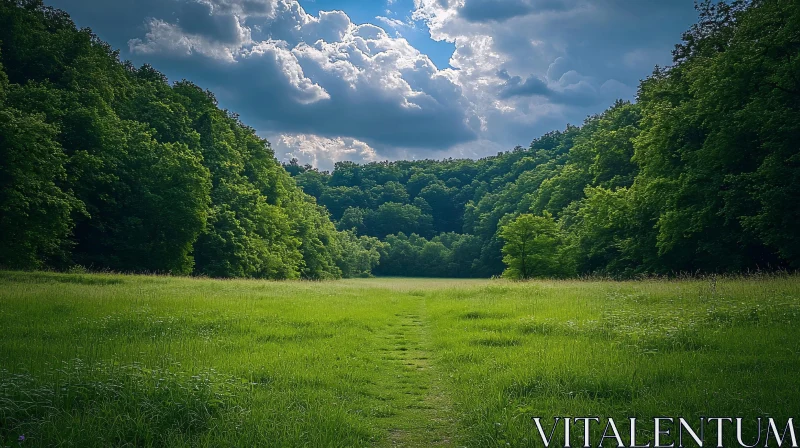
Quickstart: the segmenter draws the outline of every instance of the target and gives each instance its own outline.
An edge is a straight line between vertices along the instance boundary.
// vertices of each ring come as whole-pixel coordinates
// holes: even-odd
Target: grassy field
[[[796,277],[706,280],[619,282],[561,281],[518,283],[484,280],[367,279],[317,283],[298,282],[228,281],[137,276],[27,273],[0,272],[0,446],[321,446],[542,446],[530,417],[599,415],[613,418],[668,416],[798,417],[800,406],[800,279]],[[652,436],[644,426],[641,438]]]

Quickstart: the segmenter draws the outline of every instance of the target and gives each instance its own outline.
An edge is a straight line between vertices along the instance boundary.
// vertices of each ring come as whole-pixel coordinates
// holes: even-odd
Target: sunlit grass
[[[695,418],[708,415],[795,417],[800,396],[800,328],[800,283],[796,277],[706,280],[619,282],[601,281],[558,281],[515,283],[494,280],[366,279],[331,282],[276,282],[82,274],[16,273],[0,273],[0,446],[16,446],[22,434],[25,446],[476,446],[540,446],[531,417],[600,415],[613,418],[668,416]]]

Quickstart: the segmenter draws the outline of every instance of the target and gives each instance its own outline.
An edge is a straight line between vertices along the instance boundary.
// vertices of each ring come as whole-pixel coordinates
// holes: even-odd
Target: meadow
[[[615,282],[590,280],[511,282],[499,280],[360,279],[325,282],[281,282],[112,275],[0,272],[0,446],[214,446],[307,446],[311,447],[392,446],[542,446],[531,417],[576,416],[636,417],[681,416],[689,419],[710,416],[797,418],[800,407],[800,278],[793,276]],[[652,426],[639,428],[642,441],[652,437]]]

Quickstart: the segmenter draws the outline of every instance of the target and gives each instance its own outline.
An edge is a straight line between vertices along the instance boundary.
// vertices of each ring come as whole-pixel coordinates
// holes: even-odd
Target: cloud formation
[[[174,79],[186,78],[214,91],[222,106],[234,111],[273,143],[277,155],[330,168],[335,161],[346,159],[364,161],[400,158],[479,157],[526,143],[545,132],[580,122],[588,115],[602,111],[618,98],[634,99],[638,81],[651,73],[653,65],[670,63],[670,49],[695,18],[691,0],[413,0],[399,0],[341,4],[370,23],[355,23],[345,10],[307,12],[301,3],[307,0],[47,0],[71,13],[80,26],[92,26],[100,37],[124,48],[122,56],[139,64],[148,62]],[[448,68],[439,69],[426,54],[426,41],[439,59],[441,48],[454,47]],[[434,41],[449,43],[434,49]]]
[[[562,129],[567,122],[579,124],[585,116],[602,111],[617,99],[634,99],[638,82],[652,71],[653,64],[669,64],[669,49],[693,19],[692,0],[668,2],[647,0],[415,0],[414,18],[426,22],[433,39],[452,42],[456,48],[451,60],[454,82],[462,87],[483,124],[481,137],[509,146],[529,140],[553,128]]]
[[[354,25],[345,13],[339,11],[323,12],[316,16],[308,15],[296,1],[278,0],[264,5],[255,19],[248,12],[254,9],[251,3],[228,1],[223,5],[183,0],[179,15],[173,22],[151,18],[145,38],[130,39],[129,46],[131,53],[166,59],[173,65],[184,65],[187,70],[202,64],[208,82],[225,82],[210,88],[228,91],[224,98],[237,110],[251,118],[258,129],[267,132],[312,134],[328,138],[348,137],[374,145],[444,149],[476,138],[480,120],[470,113],[469,102],[462,94],[461,88],[450,78],[439,72],[429,58],[410,45],[405,39],[391,36],[382,28],[370,24]]]
[[[375,150],[366,143],[356,139],[343,137],[327,138],[311,134],[279,134],[268,137],[276,154],[280,159],[289,160],[295,158],[304,163],[308,163],[322,170],[333,170],[335,162],[343,160],[354,160],[366,162],[377,161],[379,157]]]

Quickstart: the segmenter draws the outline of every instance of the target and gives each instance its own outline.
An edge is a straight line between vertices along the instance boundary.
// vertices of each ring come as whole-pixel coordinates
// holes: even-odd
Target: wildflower
[[[24,442],[26,438],[25,437],[24,435],[20,435],[18,438],[19,443],[20,442]]]

